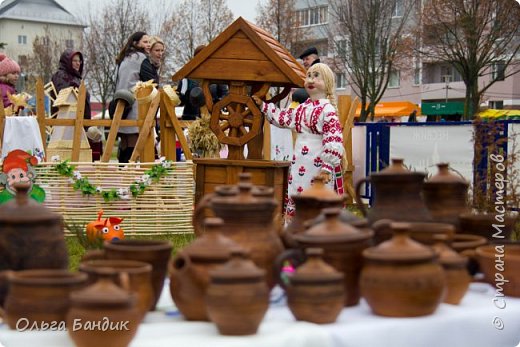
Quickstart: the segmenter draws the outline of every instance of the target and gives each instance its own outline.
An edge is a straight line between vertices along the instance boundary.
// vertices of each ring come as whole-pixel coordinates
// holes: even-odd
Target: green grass
[[[194,234],[174,234],[170,235],[164,235],[142,236],[126,236],[127,239],[144,239],[165,240],[169,240],[173,245],[172,256],[174,256],[179,249],[181,249],[188,244],[195,238]],[[80,262],[82,257],[86,252],[85,248],[81,245],[76,236],[67,236],[66,241],[69,257],[69,269],[72,271],[77,271]]]

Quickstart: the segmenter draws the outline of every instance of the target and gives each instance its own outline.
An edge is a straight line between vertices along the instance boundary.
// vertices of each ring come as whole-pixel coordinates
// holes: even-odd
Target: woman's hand
[[[257,105],[257,106],[261,106],[263,102],[262,99],[255,95],[253,95],[251,96],[253,100]]]
[[[331,180],[331,173],[330,173],[326,171],[321,171],[318,176],[319,177],[322,179],[325,184],[329,183]]]

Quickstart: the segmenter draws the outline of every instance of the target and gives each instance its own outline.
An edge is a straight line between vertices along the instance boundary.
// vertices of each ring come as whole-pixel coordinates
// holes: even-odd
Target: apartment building
[[[445,63],[420,61],[415,59],[409,63],[409,71],[393,71],[390,76],[389,84],[380,103],[395,101],[407,101],[421,106],[423,115],[448,115],[454,119],[463,114],[466,88],[460,75],[453,66]],[[296,0],[295,5],[297,23],[306,29],[305,39],[298,43],[292,53],[296,56],[307,47],[312,46],[317,47],[322,61],[326,62],[334,56],[335,52],[333,45],[329,39],[329,26],[334,25],[334,20],[330,12],[329,0]],[[482,77],[482,83],[492,78],[497,79],[496,83],[485,92],[481,105],[497,109],[520,109],[520,73],[504,79],[504,67],[497,64],[490,75]],[[348,77],[345,71],[336,71],[337,94],[353,94],[353,90],[349,86]],[[392,16],[400,16],[399,5]],[[413,16],[408,20],[413,21]]]

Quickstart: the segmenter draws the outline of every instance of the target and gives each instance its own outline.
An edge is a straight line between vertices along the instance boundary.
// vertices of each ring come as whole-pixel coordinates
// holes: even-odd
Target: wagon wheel
[[[263,118],[261,113],[254,101],[249,96],[234,94],[229,94],[213,106],[210,124],[211,128],[221,143],[236,146],[242,146],[259,134],[263,123]],[[221,110],[227,108],[229,114],[224,114]]]

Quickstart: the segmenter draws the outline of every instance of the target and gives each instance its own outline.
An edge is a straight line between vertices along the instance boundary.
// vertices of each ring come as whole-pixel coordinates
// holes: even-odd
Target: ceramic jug
[[[420,222],[431,221],[432,217],[423,200],[421,194],[422,188],[426,174],[421,172],[413,172],[405,168],[403,164],[403,159],[392,159],[391,165],[379,172],[372,173],[369,177],[361,180],[356,184],[356,204],[363,214],[367,218],[370,225],[381,219],[390,219],[395,221],[414,222]],[[371,183],[373,188],[373,203],[371,207],[368,211],[362,201],[360,192],[361,186],[365,183]]]

